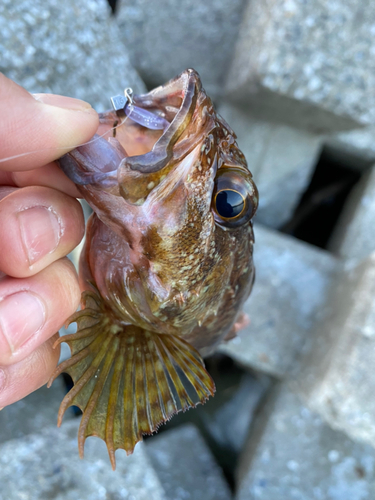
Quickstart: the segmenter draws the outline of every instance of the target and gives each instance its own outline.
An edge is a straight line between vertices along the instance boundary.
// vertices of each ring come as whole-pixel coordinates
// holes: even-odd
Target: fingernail
[[[90,104],[82,100],[74,98],[63,96],[51,94],[33,94],[33,96],[36,100],[46,104],[66,109],[84,111],[89,111],[93,110]]]
[[[45,207],[33,207],[22,211],[17,214],[20,230],[22,242],[29,262],[29,267],[46,255],[54,251],[58,246],[61,236],[61,228],[58,218],[54,212]]]
[[[8,296],[0,302],[0,347],[4,342],[8,345],[9,350],[12,354],[36,333],[43,325],[45,321],[46,314],[44,305],[41,299],[36,295],[27,291],[23,291]]]

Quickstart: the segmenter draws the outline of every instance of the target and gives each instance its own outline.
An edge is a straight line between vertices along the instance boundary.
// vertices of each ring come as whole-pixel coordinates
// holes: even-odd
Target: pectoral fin
[[[174,335],[159,334],[128,325],[122,325],[115,320],[98,295],[92,292],[83,292],[83,303],[85,308],[72,316],[67,323],[77,322],[77,333],[60,338],[56,343],[67,342],[71,350],[72,358],[59,365],[49,381],[49,386],[60,373],[66,372],[73,378],[74,386],[62,401],[58,415],[58,425],[61,425],[63,414],[70,405],[78,406],[83,412],[78,436],[79,452],[82,459],[86,436],[99,436],[106,442],[112,466],[115,470],[115,451],[120,448],[131,454],[137,442],[142,440],[142,435],[152,433],[179,411],[184,411],[206,401],[215,391],[213,380],[205,369],[203,361],[198,352],[189,344]]]

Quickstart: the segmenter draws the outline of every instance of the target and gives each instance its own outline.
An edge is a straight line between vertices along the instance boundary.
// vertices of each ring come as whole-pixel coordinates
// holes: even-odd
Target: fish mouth
[[[156,122],[164,122],[163,130],[148,128],[131,119],[131,114],[126,115],[126,110],[118,111],[110,111],[100,114],[100,125],[94,140],[65,155],[59,162],[62,169],[70,179],[80,186],[91,186],[95,189],[105,190],[123,198],[132,205],[141,205],[152,191],[172,172],[176,171],[183,162],[204,139],[214,125],[214,121],[208,119],[207,109],[213,106],[203,89],[198,73],[192,69],[187,69],[175,78],[146,94],[134,95],[133,100],[134,108],[149,116],[154,116]]]
[[[200,79],[198,73],[192,69],[188,69],[166,84],[157,88],[145,95],[135,96],[135,104],[142,108],[151,110],[155,109],[159,110],[163,109],[166,120],[171,122],[169,126],[157,142],[149,153],[142,155],[128,158],[127,163],[132,170],[136,170],[143,173],[157,172],[166,166],[172,158],[173,154],[173,148],[176,143],[190,123],[195,109],[199,92],[201,89]],[[180,105],[176,113],[172,106],[175,100],[177,105],[180,100]]]
[[[115,136],[127,155],[122,165],[127,169],[146,174],[158,172],[170,163],[176,155],[175,146],[188,127],[196,110],[198,98],[202,90],[199,74],[193,69],[188,69],[164,85],[160,86],[146,94],[133,96],[133,105],[156,114],[170,123],[163,132],[159,130],[149,130],[133,122],[131,118],[126,118],[123,112],[117,115],[113,111],[100,114],[101,127],[98,132],[99,134],[109,126],[120,121],[115,130]]]
[[[133,205],[142,205],[152,191],[156,191],[158,187],[166,177],[173,177],[176,185],[180,176],[177,171],[184,170],[194,150],[198,150],[215,124],[214,120],[209,118],[207,110],[212,108],[212,104],[202,87],[199,75],[194,69],[187,69],[174,79],[146,94],[133,96],[133,105],[142,111],[154,114],[158,118],[167,123],[163,130],[155,130],[149,129],[131,120],[131,113],[127,118],[124,111],[105,113],[101,115],[101,123],[108,126],[121,119],[115,130],[115,143],[110,137],[109,142],[114,146],[122,149],[124,155],[117,169],[116,176],[121,196],[129,203]]]

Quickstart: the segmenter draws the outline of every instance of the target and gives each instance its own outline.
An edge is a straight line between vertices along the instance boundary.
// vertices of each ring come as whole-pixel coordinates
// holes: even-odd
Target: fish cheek
[[[123,161],[118,171],[118,177],[121,196],[127,201],[132,204],[142,204],[153,189],[160,183],[161,177],[160,172],[147,173],[147,174],[135,170],[131,170]]]
[[[149,225],[141,240],[144,255],[150,262],[151,267],[166,288],[186,292],[193,286],[191,282],[197,282],[200,271],[201,261],[204,257],[206,244],[200,237],[202,228],[200,220],[191,223],[190,203],[185,203],[177,215],[172,206],[168,209],[174,214],[162,213],[157,214],[165,220],[161,223]]]
[[[158,250],[160,247],[162,239],[159,233],[158,227],[155,225],[149,225],[146,231],[143,235],[141,239],[141,245],[143,249],[143,252],[146,258],[150,261],[155,261],[158,255]]]
[[[158,192],[157,197],[156,196],[146,201],[144,210],[147,214],[148,226],[153,226],[157,227],[161,238],[169,238],[178,232],[189,223],[189,214],[188,209],[189,201],[188,197],[189,193],[183,183],[179,183],[171,189],[168,189],[168,186]]]

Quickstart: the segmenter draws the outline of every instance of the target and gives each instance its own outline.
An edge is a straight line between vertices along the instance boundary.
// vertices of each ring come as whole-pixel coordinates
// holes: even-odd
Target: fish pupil
[[[237,191],[226,189],[217,193],[216,198],[216,210],[218,214],[222,217],[227,219],[237,217],[243,210],[245,201],[242,195]]]

